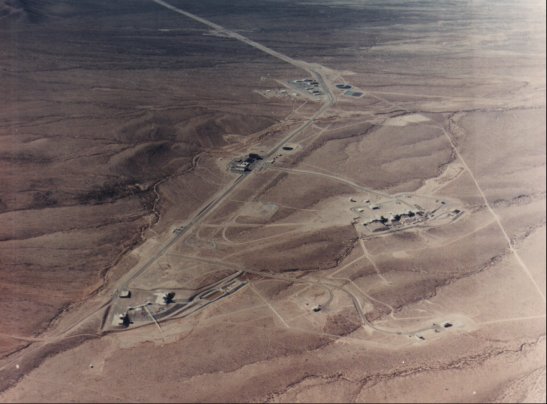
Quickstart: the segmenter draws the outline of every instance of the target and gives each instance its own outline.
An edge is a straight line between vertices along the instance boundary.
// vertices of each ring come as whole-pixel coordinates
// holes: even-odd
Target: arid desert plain
[[[0,402],[546,402],[546,349],[546,160],[545,1],[349,0],[0,0]]]

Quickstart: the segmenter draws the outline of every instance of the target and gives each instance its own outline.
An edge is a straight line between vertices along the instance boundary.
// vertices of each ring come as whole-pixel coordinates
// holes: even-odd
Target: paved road
[[[325,82],[321,74],[304,62],[295,60],[239,34],[226,29],[219,25],[175,7],[163,0],[151,0],[159,5],[206,25],[231,38],[238,40],[305,71],[322,85],[325,92],[324,103],[311,117],[287,135],[264,156],[268,158],[276,154],[283,146],[312,125],[316,119],[322,115],[327,109],[335,103],[335,98]],[[127,288],[130,282],[145,272],[175,244],[185,236],[193,227],[204,219],[250,176],[251,173],[241,175],[225,188],[218,193],[213,199],[204,204],[195,216],[188,221],[181,230],[165,243],[143,264],[130,271],[117,282],[117,290]],[[40,340],[32,341],[33,345],[12,356],[0,365],[0,370],[6,369],[22,359],[21,357],[30,354],[48,344],[72,337],[69,333],[96,315],[112,303],[114,295],[100,301],[86,313],[82,313],[82,316],[68,326],[56,331],[52,330],[52,334]],[[111,286],[113,291],[115,286]]]
[[[151,0],[154,2],[172,11],[182,15],[216,30],[218,33],[223,34],[227,37],[240,41],[259,50],[294,66],[305,70],[312,74],[312,71],[307,68],[308,64],[304,62],[296,60],[290,57],[254,41],[240,34],[225,28],[217,24],[191,13],[176,7],[166,1],[160,0]]]
[[[254,41],[250,39],[207,20],[178,8],[162,0],[151,0],[154,2],[168,9],[208,26],[229,37],[240,41],[264,52],[270,55],[304,70],[321,84],[325,92],[323,105],[306,121],[287,135],[263,157],[267,159],[275,155],[284,146],[294,138],[312,125],[314,121],[336,102],[335,98],[320,72],[313,69],[306,63],[302,61],[298,61]],[[155,264],[159,258],[163,256],[170,248],[186,235],[195,225],[200,223],[204,219],[243,183],[253,173],[251,172],[239,176],[218,195],[204,206],[200,210],[193,218],[186,222],[184,226],[151,257],[140,267],[126,274],[118,283],[120,289],[128,288],[130,282],[134,280],[145,272]]]
[[[266,158],[273,156],[287,143],[312,125],[314,121],[318,118],[335,103],[335,98],[321,73],[305,62],[299,61],[256,42],[246,37],[207,20],[178,8],[162,0],[151,0],[161,6],[212,28],[218,32],[255,48],[269,55],[292,65],[305,71],[320,83],[325,92],[324,102],[320,109],[304,123],[290,133],[266,154]],[[122,287],[126,287],[133,280],[147,270],[176,243],[187,234],[193,227],[204,219],[251,175],[240,175],[213,199],[207,202],[191,220],[173,237],[169,240],[151,257],[141,266],[131,271],[117,283]],[[11,357],[4,362],[0,369],[4,369],[18,362],[23,356],[39,349],[46,344],[59,341],[60,339],[79,336],[68,334],[80,325],[109,305],[113,298],[108,298],[93,307],[86,315],[62,330],[55,332],[49,337],[24,339],[34,344]],[[460,154],[449,135],[445,132],[452,148],[472,178],[483,199],[507,241],[511,250],[524,272],[533,283],[544,302],[545,294],[536,282],[529,270],[514,247],[499,218],[491,207],[478,182]],[[341,286],[319,281],[304,281],[296,279],[291,279],[250,270],[244,270],[244,272],[253,273],[266,277],[288,281],[319,285],[328,288],[337,289],[347,294],[351,299],[360,317],[362,323],[381,332],[393,334],[403,334],[397,331],[381,329],[373,325],[366,319],[359,299],[350,291]],[[407,335],[431,329],[432,328],[403,333]],[[349,183],[350,181],[336,177],[336,179]],[[368,192],[379,192],[367,189]],[[365,188],[351,183],[359,188]],[[391,104],[388,100],[382,100]]]

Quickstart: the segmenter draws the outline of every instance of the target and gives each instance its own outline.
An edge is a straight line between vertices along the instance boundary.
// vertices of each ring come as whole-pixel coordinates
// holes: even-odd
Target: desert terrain
[[[545,402],[546,187],[545,4],[539,1],[502,2],[284,0],[280,1],[94,0],[69,1],[0,0],[2,107],[0,111],[0,261],[0,401],[5,402],[516,402]]]

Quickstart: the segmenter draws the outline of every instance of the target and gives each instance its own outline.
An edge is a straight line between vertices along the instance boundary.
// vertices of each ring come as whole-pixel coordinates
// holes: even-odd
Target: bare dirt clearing
[[[0,339],[2,352],[18,351],[0,361],[2,401],[318,401],[341,402],[397,401],[468,402],[545,400],[545,179],[545,88],[544,5],[434,3],[302,1],[228,3],[144,0],[137,4],[82,1],[78,3],[9,2],[20,10],[3,18],[3,36],[16,29],[24,55],[9,47],[5,55],[12,99],[3,111],[2,174],[8,185],[2,198],[1,264],[0,282],[9,310]],[[38,37],[73,55],[60,61],[31,44]],[[308,98],[289,94],[295,79],[314,89]],[[90,21],[94,14],[112,37],[94,36]],[[39,334],[60,307],[78,301]],[[35,313],[25,324],[18,321],[25,310]],[[79,32],[78,40],[64,41],[66,32]],[[361,96],[346,95],[349,86]]]

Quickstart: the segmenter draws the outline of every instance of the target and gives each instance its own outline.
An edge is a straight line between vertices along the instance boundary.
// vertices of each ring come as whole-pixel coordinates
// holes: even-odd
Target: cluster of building
[[[379,217],[374,218],[362,224],[371,232],[376,232],[388,230],[391,226],[406,225],[411,224],[420,221],[426,217],[424,211],[419,210],[415,212],[411,210],[404,213],[392,214],[387,217],[382,215]]]
[[[428,226],[438,226],[445,223],[449,223],[460,217],[464,213],[459,209],[455,208],[453,200],[449,203],[443,200],[424,197],[416,197],[408,195],[399,195],[397,199],[379,201],[363,200],[363,205],[351,208],[351,210],[360,216],[355,217],[353,223],[361,223],[368,232],[373,233],[404,228],[428,222]],[[350,198],[350,202],[354,203],[358,201],[354,198]]]
[[[385,231],[393,227],[411,225],[425,220],[429,217],[429,213],[425,209],[418,205],[414,205],[415,209],[409,204],[394,200],[379,204],[367,199],[361,207],[355,207],[351,209],[360,216],[354,220],[361,219],[363,226],[370,232],[378,232]],[[354,203],[358,201],[354,198],[350,198],[350,202]]]
[[[306,79],[293,80],[289,82],[294,85],[298,88],[302,90],[306,91],[312,95],[317,96],[321,96],[323,93],[320,86],[318,81],[313,79],[306,78]]]
[[[230,170],[234,172],[243,173],[251,171],[255,163],[263,159],[261,156],[255,153],[249,153],[248,157],[235,160],[230,163]]]
[[[153,294],[154,298],[152,302],[148,300],[143,304],[139,304],[135,306],[127,306],[125,311],[116,313],[112,316],[112,327],[127,327],[134,321],[139,320],[139,315],[146,316],[152,315],[148,306],[154,307],[155,306],[166,306],[174,302],[175,292],[157,292]],[[132,295],[130,290],[124,289],[117,294],[120,299],[130,299]]]

